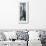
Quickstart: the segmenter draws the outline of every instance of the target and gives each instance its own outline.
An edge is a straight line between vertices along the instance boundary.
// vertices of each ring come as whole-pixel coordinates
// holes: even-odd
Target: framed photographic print
[[[26,2],[22,1],[18,4],[20,4],[20,9],[19,7],[20,11],[20,16],[19,17],[20,23],[28,23],[29,21],[29,2],[24,1]]]

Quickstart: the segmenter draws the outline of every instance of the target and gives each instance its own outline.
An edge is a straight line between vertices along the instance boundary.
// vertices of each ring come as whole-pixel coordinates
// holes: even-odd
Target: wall
[[[25,29],[23,28],[28,29],[46,29],[46,0],[42,1],[44,0],[29,0],[29,24],[19,24],[19,1],[17,0],[0,0],[0,29]]]
[[[31,23],[33,28],[41,29],[45,29],[46,31],[46,0],[32,0],[32,10]]]

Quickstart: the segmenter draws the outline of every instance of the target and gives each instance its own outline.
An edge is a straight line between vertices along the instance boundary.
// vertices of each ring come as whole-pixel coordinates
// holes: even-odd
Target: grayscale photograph
[[[20,3],[20,21],[26,21],[26,3]]]
[[[19,16],[20,23],[28,23],[28,18],[29,20],[28,16],[29,18],[29,12],[28,14],[29,10],[29,7],[28,9],[29,5],[29,2],[20,2],[20,13],[19,11],[20,15],[20,18]]]
[[[46,46],[46,0],[0,0],[0,46]]]

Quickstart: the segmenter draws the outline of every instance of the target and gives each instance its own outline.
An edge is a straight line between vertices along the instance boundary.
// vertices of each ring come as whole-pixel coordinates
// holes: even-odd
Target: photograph
[[[28,7],[29,3],[27,2],[20,2],[20,23],[28,23],[28,18],[29,20],[28,16],[29,18],[29,14],[28,11],[29,13],[28,9],[29,11]]]
[[[20,3],[20,21],[26,21],[26,3]]]

